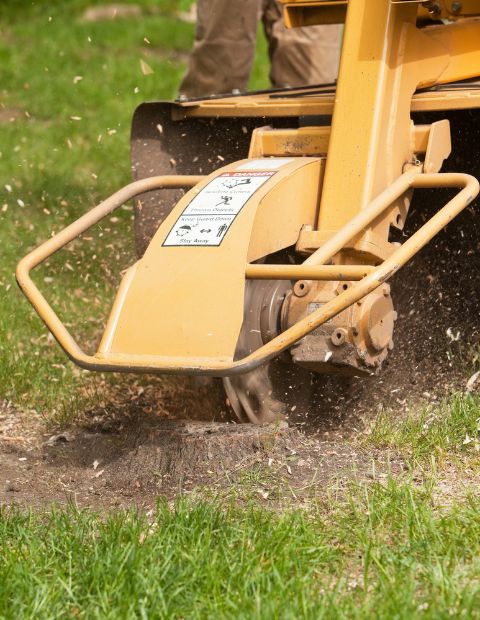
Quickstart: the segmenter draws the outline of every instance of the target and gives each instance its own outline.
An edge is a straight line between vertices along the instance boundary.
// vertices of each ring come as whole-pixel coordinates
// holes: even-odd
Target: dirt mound
[[[41,506],[55,503],[104,508],[134,505],[148,509],[153,507],[159,496],[169,499],[190,493],[236,497],[240,502],[252,499],[270,502],[272,506],[299,505],[323,494],[327,486],[350,479],[368,479],[374,472],[381,477],[389,470],[401,469],[401,463],[386,462],[386,457],[379,453],[366,452],[351,443],[320,440],[308,437],[283,423],[262,426],[171,420],[143,413],[117,420],[117,425],[110,424],[107,430],[79,427],[48,435],[37,432],[36,441],[5,443],[0,450],[0,504],[15,503],[28,506]]]

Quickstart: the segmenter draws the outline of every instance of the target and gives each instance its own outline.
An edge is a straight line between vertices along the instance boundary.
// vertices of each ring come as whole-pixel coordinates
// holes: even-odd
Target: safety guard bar
[[[138,194],[163,188],[176,188],[196,185],[204,177],[175,175],[152,177],[129,184],[27,255],[18,265],[16,275],[18,284],[43,321],[69,357],[83,368],[102,371],[112,371],[211,375],[224,376],[246,373],[280,354],[306,335],[374,290],[391,277],[477,196],[480,190],[479,182],[471,175],[459,173],[439,173],[423,174],[420,167],[411,167],[355,217],[309,257],[302,265],[246,265],[246,278],[337,280],[359,280],[358,282],[244,358],[234,361],[230,359],[188,358],[161,356],[109,355],[104,357],[88,355],[78,345],[30,278],[30,271],[114,210]],[[410,188],[458,187],[462,190],[383,262],[374,268],[366,266],[324,265],[339,251]]]

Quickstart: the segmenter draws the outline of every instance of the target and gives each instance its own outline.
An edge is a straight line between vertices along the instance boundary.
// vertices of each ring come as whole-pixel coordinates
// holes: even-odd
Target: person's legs
[[[263,0],[263,10],[262,19],[269,44],[269,51],[271,62],[271,70],[270,77],[273,87],[293,87],[334,82],[337,77],[339,58],[340,37],[341,35],[340,26],[334,25],[323,25],[288,29],[283,25],[281,6],[277,0]]]
[[[180,94],[189,97],[199,97],[214,94],[228,93],[235,89],[246,90],[255,52],[257,25],[260,18],[261,0],[198,0],[198,18],[195,45],[190,57],[188,69],[179,89]]]

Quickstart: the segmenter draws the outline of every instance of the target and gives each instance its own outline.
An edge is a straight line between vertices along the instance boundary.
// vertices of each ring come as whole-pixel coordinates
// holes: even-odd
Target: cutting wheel
[[[230,404],[240,421],[261,424],[298,416],[308,407],[314,381],[312,373],[293,364],[288,352],[246,374],[223,379],[225,391]],[[236,351],[236,358],[244,357],[257,349],[280,332],[280,312],[285,297],[291,287],[290,282],[249,280],[246,286],[244,319]]]

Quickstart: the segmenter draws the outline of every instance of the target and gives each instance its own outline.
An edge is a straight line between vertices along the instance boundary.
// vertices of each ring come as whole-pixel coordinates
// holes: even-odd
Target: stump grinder
[[[443,366],[448,344],[434,345],[435,335],[455,328],[474,347],[478,330],[479,239],[474,203],[479,192],[480,149],[480,0],[283,0],[286,25],[291,28],[316,24],[345,23],[338,83],[167,103],[144,103],[135,111],[132,127],[132,160],[134,180],[23,258],[16,269],[19,286],[70,359],[87,370],[139,373],[201,375],[221,378],[231,406],[241,420],[261,423],[307,411],[351,390],[363,390],[363,397],[373,398],[388,375],[390,393],[406,371],[413,386],[428,367],[434,373]],[[96,354],[83,352],[30,277],[31,270],[130,199],[134,199],[137,260],[124,274]]]

